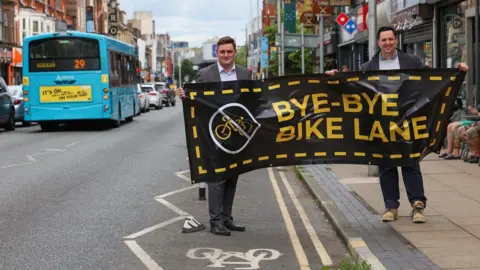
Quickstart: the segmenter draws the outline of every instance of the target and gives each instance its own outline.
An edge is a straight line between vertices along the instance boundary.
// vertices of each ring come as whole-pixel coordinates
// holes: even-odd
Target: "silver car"
[[[141,84],[137,84],[137,93],[138,97],[140,100],[140,107],[142,112],[145,112],[150,111],[150,96],[149,96],[147,91],[143,88],[142,90]]]
[[[30,122],[24,122],[24,112],[23,91],[23,85],[8,85],[7,88],[12,97],[14,105],[15,111],[15,122],[22,122],[23,127],[24,126],[30,126]]]

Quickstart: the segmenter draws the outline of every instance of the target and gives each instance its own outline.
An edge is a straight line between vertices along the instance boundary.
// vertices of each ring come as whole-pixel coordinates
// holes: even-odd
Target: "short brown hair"
[[[236,44],[234,39],[228,36],[227,36],[220,38],[217,42],[217,50],[220,46],[221,45],[228,44],[232,44],[235,51],[236,51]]]

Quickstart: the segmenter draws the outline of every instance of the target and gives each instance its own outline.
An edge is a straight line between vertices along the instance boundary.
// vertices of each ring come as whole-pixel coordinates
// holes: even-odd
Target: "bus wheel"
[[[121,123],[120,119],[116,119],[118,120],[114,120],[112,121],[112,125],[115,129],[116,128],[120,127]]]

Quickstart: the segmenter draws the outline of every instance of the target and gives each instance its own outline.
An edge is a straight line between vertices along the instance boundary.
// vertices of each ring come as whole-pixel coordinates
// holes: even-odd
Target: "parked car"
[[[150,111],[150,97],[146,91],[145,89],[142,89],[141,84],[137,84],[137,93],[138,97],[140,100],[140,104],[141,112],[145,112]]]
[[[155,88],[153,84],[143,84],[141,85],[142,91],[146,91],[146,93],[148,93],[149,98],[149,102],[150,106],[154,106],[157,110],[160,109],[162,109],[163,105],[162,101],[163,99],[163,95],[165,95],[161,92],[158,92]]]
[[[29,122],[25,122],[24,119],[24,110],[23,89],[23,85],[8,85],[7,88],[12,98],[14,104],[15,112],[15,121],[18,122],[22,122],[23,127],[24,126],[29,126],[32,124]]]
[[[8,90],[8,88],[3,78],[0,76],[0,128],[2,128],[6,131],[11,131],[15,130],[15,109],[12,97]]]
[[[171,106],[175,106],[176,102],[176,94],[174,90],[170,88],[170,86],[165,82],[155,82],[154,84],[156,90],[163,93],[164,95],[162,102],[164,104],[168,107],[171,105]]]

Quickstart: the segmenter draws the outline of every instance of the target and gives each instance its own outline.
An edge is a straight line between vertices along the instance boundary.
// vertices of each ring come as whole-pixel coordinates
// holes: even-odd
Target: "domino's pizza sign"
[[[337,16],[336,21],[342,28],[350,34],[354,33],[357,29],[358,28],[356,23],[347,15],[343,12],[342,12]]]

